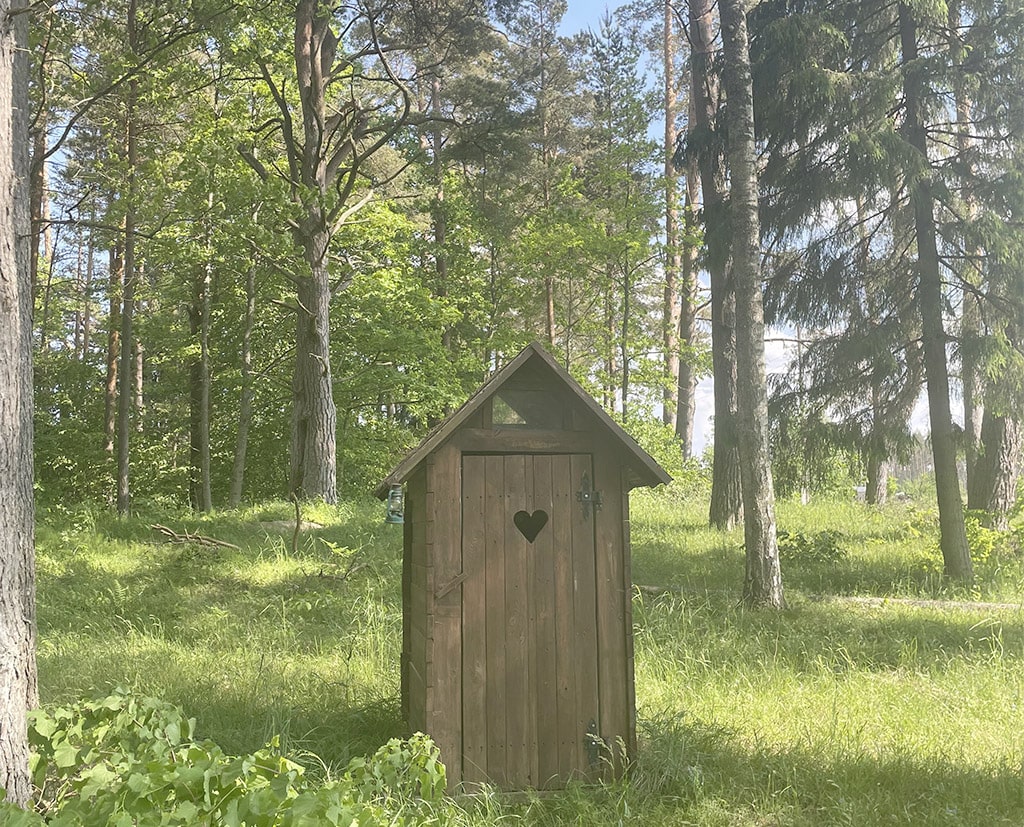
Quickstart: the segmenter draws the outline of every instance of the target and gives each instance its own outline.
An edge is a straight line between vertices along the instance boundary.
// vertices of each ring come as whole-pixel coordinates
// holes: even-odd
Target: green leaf
[[[75,766],[78,762],[79,750],[66,741],[62,741],[54,750],[53,756],[55,765],[59,768],[67,768]]]

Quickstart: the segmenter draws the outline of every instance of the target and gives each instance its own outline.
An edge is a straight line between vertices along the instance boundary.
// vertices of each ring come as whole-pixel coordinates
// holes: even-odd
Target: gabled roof
[[[493,376],[457,410],[427,434],[417,447],[407,454],[375,490],[375,495],[384,500],[391,485],[404,483],[423,460],[440,446],[529,362],[549,371],[594,418],[598,424],[626,455],[636,485],[651,486],[671,482],[671,476],[620,426],[606,412],[539,343],[533,342]]]

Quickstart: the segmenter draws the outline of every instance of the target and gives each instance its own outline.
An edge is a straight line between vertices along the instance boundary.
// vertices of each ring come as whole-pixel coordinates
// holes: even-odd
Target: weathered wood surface
[[[575,495],[582,472],[592,473],[590,456],[468,456],[463,457],[463,680],[463,765],[466,784],[488,780],[505,789],[558,787],[589,770],[583,738],[589,720],[599,721],[594,538],[593,516],[585,521]],[[531,544],[512,520],[518,511],[545,512],[549,518]]]
[[[452,789],[489,781],[504,789],[558,788],[574,777],[598,779],[607,769],[608,750],[597,756],[588,746],[588,730],[615,746],[635,747],[631,596],[628,536],[628,490],[635,485],[668,481],[668,476],[538,346],[530,346],[407,456],[376,491],[382,496],[391,482],[407,482],[406,558],[403,563],[403,706],[411,726],[429,732],[440,748]],[[601,509],[585,508],[577,496],[585,475],[604,500]]]
[[[427,473],[428,554],[427,613],[432,620],[429,631],[430,663],[428,667],[428,727],[454,784],[462,777],[462,589],[454,589],[440,599],[433,598],[438,589],[462,573],[462,534],[460,497],[462,472],[461,454],[456,446],[449,443],[434,452]]]

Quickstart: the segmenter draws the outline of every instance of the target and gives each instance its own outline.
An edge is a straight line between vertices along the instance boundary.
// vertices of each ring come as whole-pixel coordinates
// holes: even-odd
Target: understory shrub
[[[354,758],[340,777],[319,783],[306,777],[303,767],[283,755],[276,738],[261,750],[243,757],[226,755],[215,742],[194,738],[194,720],[165,701],[118,691],[109,696],[32,714],[30,728],[31,768],[38,793],[38,817],[26,816],[23,825],[44,824],[54,827],[170,827],[198,825],[265,827],[291,827],[332,825],[400,825],[415,817],[419,807],[440,800],[447,782],[437,749],[429,738],[419,733],[406,740],[393,739],[370,758]]]
[[[790,561],[835,564],[847,556],[847,551],[839,542],[844,538],[841,532],[833,530],[824,530],[812,534],[779,530],[777,536],[780,559]]]

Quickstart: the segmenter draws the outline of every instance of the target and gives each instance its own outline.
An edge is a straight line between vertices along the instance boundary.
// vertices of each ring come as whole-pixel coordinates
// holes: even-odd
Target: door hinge
[[[599,735],[596,721],[591,719],[585,731],[583,740],[585,752],[587,756],[588,765],[592,767],[597,765],[602,759],[607,751],[607,743]]]

